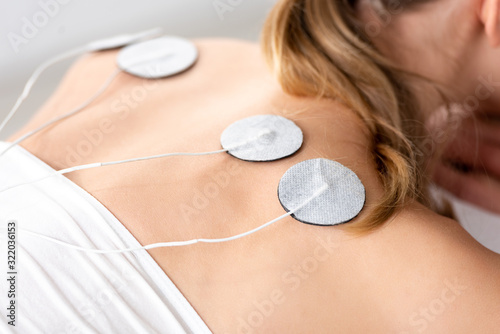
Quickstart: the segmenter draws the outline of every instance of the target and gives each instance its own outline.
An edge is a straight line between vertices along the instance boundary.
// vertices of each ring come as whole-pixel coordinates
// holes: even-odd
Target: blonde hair
[[[284,90],[294,95],[336,99],[359,115],[370,132],[374,143],[373,150],[380,177],[385,188],[385,194],[368,218],[349,228],[362,232],[371,231],[380,226],[410,199],[423,200],[423,161],[418,161],[417,153],[419,149],[415,140],[422,132],[418,125],[419,115],[417,101],[403,81],[403,74],[380,53],[371,43],[355,16],[352,0],[280,0],[273,9],[265,24],[262,37],[262,46],[267,59]],[[404,3],[425,1],[423,0],[399,1],[399,5],[405,8]]]

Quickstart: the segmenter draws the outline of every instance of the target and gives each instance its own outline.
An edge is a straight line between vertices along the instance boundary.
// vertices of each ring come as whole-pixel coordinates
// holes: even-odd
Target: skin
[[[497,64],[500,57],[500,26],[499,22],[500,2],[496,0],[434,0],[420,6],[411,7],[404,11],[390,16],[390,22],[382,23],[381,33],[373,38],[374,42],[384,54],[405,70],[422,75],[451,89],[451,103],[457,103],[462,110],[461,116],[437,117],[440,121],[427,124],[428,129],[434,136],[433,142],[438,154],[434,173],[434,180],[443,187],[463,199],[495,213],[500,213],[500,121],[500,70]],[[420,82],[415,94],[419,97],[423,112],[431,119],[436,119],[435,115],[440,109],[442,102],[433,89],[425,89]],[[371,0],[361,0],[358,8],[359,16],[367,22],[378,19],[372,8]],[[477,78],[490,78],[494,83],[493,92],[487,91]],[[464,103],[472,97],[481,97],[478,105],[472,108],[465,108]],[[488,98],[482,98],[486,93],[490,93]]]
[[[226,126],[244,117],[266,113],[280,114],[294,120],[304,131],[305,145],[296,155],[279,161],[263,164],[240,161],[225,154],[195,158],[173,158],[74,172],[66,176],[102,202],[143,245],[157,242],[231,236],[254,228],[285,213],[275,195],[279,180],[286,170],[300,161],[321,157],[335,160],[352,169],[364,183],[367,193],[366,206],[354,223],[366,217],[376,204],[383,191],[373,160],[370,140],[362,123],[353,112],[333,101],[293,97],[284,93],[267,70],[257,45],[229,40],[197,40],[201,57],[193,69],[175,77],[158,81],[142,101],[135,101],[128,114],[116,113],[113,102],[149,82],[122,73],[105,95],[83,112],[25,141],[22,146],[57,170],[74,165],[68,160],[67,147],[76,148],[85,138],[82,131],[99,128],[104,119],[110,119],[115,126],[78,164],[183,151],[199,152],[219,149],[219,136]],[[419,204],[411,202],[383,227],[365,236],[350,235],[343,227],[320,227],[303,224],[289,218],[248,237],[230,243],[150,250],[150,254],[177,286],[214,333],[242,333],[241,321],[253,323],[252,333],[417,333],[424,330],[428,333],[492,333],[498,328],[500,309],[500,256],[487,250],[476,242],[455,222],[439,216]],[[79,104],[94,92],[115,69],[116,50],[86,56],[74,65],[55,94],[28,124],[10,140]],[[196,189],[203,189],[212,175],[230,168],[233,173],[228,184],[202,208],[187,216],[181,210],[182,205],[192,205]],[[436,314],[431,311],[444,297],[444,308]],[[255,302],[268,305],[267,311],[260,311]]]

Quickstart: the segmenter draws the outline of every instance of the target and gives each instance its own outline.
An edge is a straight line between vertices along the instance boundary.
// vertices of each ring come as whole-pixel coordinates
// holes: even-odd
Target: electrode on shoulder
[[[274,115],[258,115],[243,119],[232,124],[224,131],[221,137],[221,144],[224,149],[227,149],[229,154],[241,160],[257,162],[273,161],[285,158],[292,155],[298,151],[303,143],[303,134],[301,129],[292,121],[280,116]]]
[[[337,162],[325,159],[310,159],[302,162],[290,168],[281,179],[278,188],[278,196],[282,206],[288,212],[295,208],[324,184],[328,185],[327,190],[299,210],[293,213],[292,217],[301,222],[314,225],[329,226],[347,223],[359,215],[365,204],[365,189],[362,183],[355,173],[348,168]]]
[[[168,77],[183,72],[192,66],[198,58],[198,51],[195,45],[191,41],[177,37],[166,36],[127,46],[120,51],[118,55],[117,62],[119,68],[128,73],[138,77],[149,79],[156,79]]]

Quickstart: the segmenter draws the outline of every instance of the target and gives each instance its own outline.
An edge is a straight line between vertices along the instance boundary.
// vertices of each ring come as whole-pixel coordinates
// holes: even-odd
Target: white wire
[[[73,57],[83,53],[87,50],[87,46],[83,46],[74,49],[52,58],[43,63],[38,67],[35,70],[27,82],[24,88],[22,93],[17,100],[15,104],[0,125],[0,133],[6,125],[18,110],[24,100],[28,97],[31,90],[33,86],[44,71],[57,63]]]
[[[55,123],[70,117],[80,112],[86,108],[91,104],[110,86],[113,81],[122,71],[120,68],[112,73],[98,91],[83,103],[71,111],[63,115],[57,117],[33,130],[27,133],[10,144],[5,150],[0,153],[0,157],[2,156],[12,148],[20,143],[26,139]]]
[[[138,42],[144,39],[150,38],[160,34],[162,30],[161,28],[156,28],[134,34],[117,36],[96,41],[90,43],[68,51],[54,57],[46,61],[37,67],[27,82],[21,94],[14,105],[0,125],[0,133],[18,110],[19,108],[29,95],[32,88],[42,73],[50,67],[60,62],[87,52],[99,51],[101,48],[103,43],[118,37],[124,37],[126,40],[126,44],[134,42]]]
[[[95,253],[99,254],[118,253],[132,252],[134,251],[168,247],[177,247],[190,245],[198,243],[221,243],[236,240],[257,232],[293,214],[308,204],[323,193],[328,189],[328,184],[325,184],[317,191],[305,202],[295,209],[252,230],[230,237],[214,239],[194,239],[186,241],[180,241],[157,243],[139,247],[133,248],[122,249],[106,250],[87,248],[82,247],[67,243],[54,238],[30,231],[22,229],[19,230],[33,237],[38,237],[47,241],[66,247],[81,251]],[[5,227],[1,228],[5,230]]]
[[[14,185],[4,189],[0,190],[0,193],[19,187],[39,182],[46,179],[54,176],[61,175],[76,171],[108,166],[127,163],[142,161],[146,160],[177,156],[199,156],[212,155],[227,152],[229,149],[224,149],[220,150],[207,152],[195,153],[170,153],[152,156],[136,158],[118,161],[106,162],[101,162],[83,165],[68,168],[61,170],[55,172],[38,179],[27,182]]]
[[[228,151],[228,149],[222,149],[220,150],[212,151],[208,152],[194,153],[170,153],[157,155],[146,157],[135,158],[118,161],[109,162],[105,162],[101,163],[101,166],[108,166],[121,164],[126,163],[135,162],[153,159],[158,159],[167,157],[180,156],[199,156],[212,155],[222,153],[224,153]],[[66,173],[70,172],[73,167],[72,168],[68,168],[69,172],[63,172]],[[92,168],[94,167],[89,167]]]
[[[0,190],[0,193],[22,186],[36,183],[51,177],[65,174],[76,171],[121,164],[162,158],[178,156],[198,156],[213,155],[227,152],[246,145],[254,141],[258,140],[263,136],[268,134],[272,131],[268,129],[263,129],[260,133],[244,142],[238,143],[224,149],[213,151],[197,153],[188,153],[184,152],[176,153],[169,153],[151,156],[135,158],[123,160],[107,162],[102,162],[94,163],[72,167],[57,171],[38,179],[14,185],[4,189]]]

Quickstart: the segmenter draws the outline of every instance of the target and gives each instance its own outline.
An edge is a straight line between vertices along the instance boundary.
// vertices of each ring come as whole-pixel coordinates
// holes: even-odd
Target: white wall
[[[52,56],[93,40],[122,33],[130,33],[156,27],[162,27],[165,33],[189,37],[223,36],[257,40],[265,16],[276,0],[18,0],[14,1],[2,0],[0,4],[0,116],[2,120],[14,104],[26,81],[38,64]],[[32,94],[6,129],[0,135],[0,139],[4,139],[27,120],[45,100],[55,88],[61,76],[71,62],[67,62],[48,71],[35,86]]]

